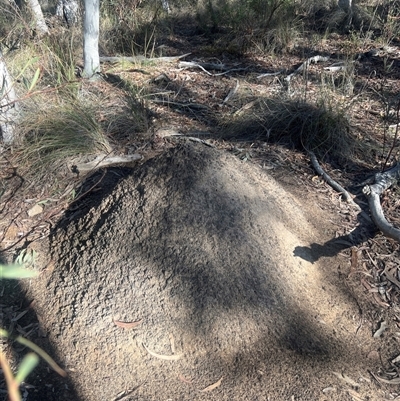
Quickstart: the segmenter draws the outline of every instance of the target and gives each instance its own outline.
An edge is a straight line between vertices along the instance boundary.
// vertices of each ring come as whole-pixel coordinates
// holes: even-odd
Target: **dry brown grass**
[[[344,110],[337,106],[333,107],[324,103],[309,103],[301,100],[279,99],[259,99],[257,108],[251,113],[237,117],[224,124],[223,137],[227,138],[252,141],[257,140],[263,140],[284,145],[294,149],[312,151],[322,159],[328,155],[339,161],[349,160],[364,147],[352,134],[349,117]]]

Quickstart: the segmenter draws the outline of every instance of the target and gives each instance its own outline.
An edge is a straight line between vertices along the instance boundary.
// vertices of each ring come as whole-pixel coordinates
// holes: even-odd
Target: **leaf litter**
[[[143,342],[143,347],[145,348],[148,353],[156,358],[163,360],[172,361],[176,361],[182,358],[183,356],[183,354],[170,355],[159,354],[152,351],[148,349],[144,343]]]

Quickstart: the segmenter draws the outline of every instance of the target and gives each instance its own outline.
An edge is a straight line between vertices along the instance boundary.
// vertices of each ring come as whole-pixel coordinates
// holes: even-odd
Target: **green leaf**
[[[23,75],[22,80],[22,82],[25,88],[28,90],[30,85],[29,82],[29,80],[25,77]]]
[[[57,365],[57,363],[43,350],[35,344],[29,340],[21,336],[15,337],[15,341],[29,348],[41,357],[59,374],[64,377],[68,376],[67,375],[65,371]],[[0,328],[0,337],[11,338],[12,338],[9,333],[5,330]]]
[[[38,272],[26,269],[23,267],[17,264],[11,265],[4,265],[0,264],[0,279],[20,279],[36,277],[38,274]]]
[[[59,374],[64,377],[67,375],[65,371],[59,367],[55,361],[43,350],[35,344],[29,340],[21,336],[19,336],[14,340],[21,344],[29,348],[36,353],[43,359]]]
[[[29,87],[28,92],[32,91],[34,87],[35,87],[38,81],[40,74],[40,69],[38,68],[35,72],[34,76],[31,82]]]
[[[20,72],[15,79],[16,80],[18,80],[29,66],[37,62],[39,59],[38,57],[34,57],[28,61]]]
[[[15,377],[15,380],[18,384],[19,385],[25,380],[28,375],[32,372],[39,362],[39,357],[34,352],[27,354],[23,359],[18,369],[18,371]]]
[[[7,331],[3,329],[0,329],[0,337],[4,337],[5,338],[9,337],[9,335]]]

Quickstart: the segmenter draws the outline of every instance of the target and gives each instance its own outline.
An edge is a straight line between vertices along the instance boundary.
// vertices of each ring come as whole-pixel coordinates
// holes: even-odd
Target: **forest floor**
[[[399,398],[400,310],[400,245],[377,232],[374,225],[316,175],[306,153],[280,142],[270,142],[267,135],[254,137],[231,121],[238,115],[251,113],[262,100],[302,96],[315,102],[320,94],[322,78],[339,89],[331,104],[341,105],[349,115],[352,134],[360,140],[387,145],[369,156],[357,155],[341,165],[327,155],[323,168],[348,190],[367,215],[370,211],[361,191],[364,183],[382,168],[396,131],[384,130],[385,121],[396,125],[397,95],[400,89],[400,50],[396,44],[382,48],[368,41],[356,45],[346,36],[332,34],[324,41],[295,46],[287,55],[236,55],[199,34],[190,24],[180,23],[173,32],[158,41],[163,56],[190,54],[183,60],[224,65],[229,72],[179,66],[179,62],[138,64],[127,66],[104,65],[104,81],[82,83],[83,90],[102,101],[106,115],[120,113],[128,82],[144,88],[143,103],[150,117],[147,131],[114,137],[115,154],[140,153],[144,159],[129,166],[107,168],[82,177],[68,168],[52,173],[39,185],[20,176],[10,154],[1,161],[2,194],[0,198],[1,259],[8,262],[18,257],[40,271],[40,277],[25,283],[1,282],[3,327],[23,335],[44,348],[68,373],[67,379],[61,378],[43,364],[27,380],[22,390],[26,400],[357,400],[391,400]],[[386,216],[395,225],[400,227],[399,194],[396,187],[386,192],[382,200]],[[309,57],[329,55],[331,59],[312,65],[292,78],[289,87],[284,79]],[[348,58],[356,58],[348,72],[328,72],[324,68]],[[16,361],[26,350],[4,342],[10,359]],[[258,78],[261,74],[279,71],[280,75]],[[55,175],[60,195],[54,196]],[[390,163],[394,160],[398,146],[396,142]],[[395,105],[386,114],[384,104]]]

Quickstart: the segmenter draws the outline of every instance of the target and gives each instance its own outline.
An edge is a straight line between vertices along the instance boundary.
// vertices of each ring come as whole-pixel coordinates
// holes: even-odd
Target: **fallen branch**
[[[175,62],[191,54],[192,53],[189,53],[179,56],[164,57],[146,58],[147,57],[141,55],[137,56],[129,57],[100,57],[100,62],[109,62],[113,63],[118,62],[129,62],[133,63],[152,62],[166,63],[171,62]]]
[[[315,63],[328,61],[331,58],[318,55],[309,58],[305,61],[293,72],[292,73],[285,77],[285,81],[289,83],[292,77],[300,73],[304,70],[308,68],[309,65]]]
[[[371,185],[366,185],[363,189],[363,194],[367,197],[373,221],[382,233],[388,237],[400,242],[400,230],[391,225],[386,219],[383,212],[380,201],[380,195],[391,186],[396,184],[400,178],[400,164],[397,164],[395,167],[383,173],[377,173],[375,176],[375,184]]]
[[[239,81],[240,80],[236,79],[236,86],[230,90],[228,94],[223,101],[223,103],[227,103],[231,98],[232,97],[235,95],[239,88]]]
[[[130,163],[134,161],[141,160],[142,156],[138,154],[134,154],[121,156],[109,156],[102,154],[104,155],[98,155],[93,161],[87,162],[80,162],[73,163],[73,172],[83,173],[84,174],[95,169],[106,167],[112,165],[121,164],[125,164]]]
[[[230,73],[230,72],[239,71],[244,71],[248,69],[248,67],[235,68],[231,68],[223,64],[203,63],[193,62],[189,62],[181,61],[178,65],[178,67],[183,69],[194,68],[198,68],[205,72],[207,74],[211,76],[218,76]],[[208,70],[223,71],[220,73],[214,74],[208,71]]]
[[[264,73],[256,77],[256,79],[261,79],[265,77],[273,77],[283,74],[284,70],[280,70],[280,71],[269,73]]]
[[[312,165],[317,173],[318,174],[334,189],[338,192],[342,194],[342,195],[348,204],[349,203],[360,211],[361,209],[359,205],[355,203],[351,195],[339,184],[334,180],[323,170],[318,161],[315,154],[309,150],[308,154],[309,154]]]
[[[176,102],[170,101],[166,99],[151,99],[149,100],[153,103],[160,104],[173,107],[177,107],[189,109],[202,110],[208,110],[209,108],[208,106],[198,103],[186,103]]]

